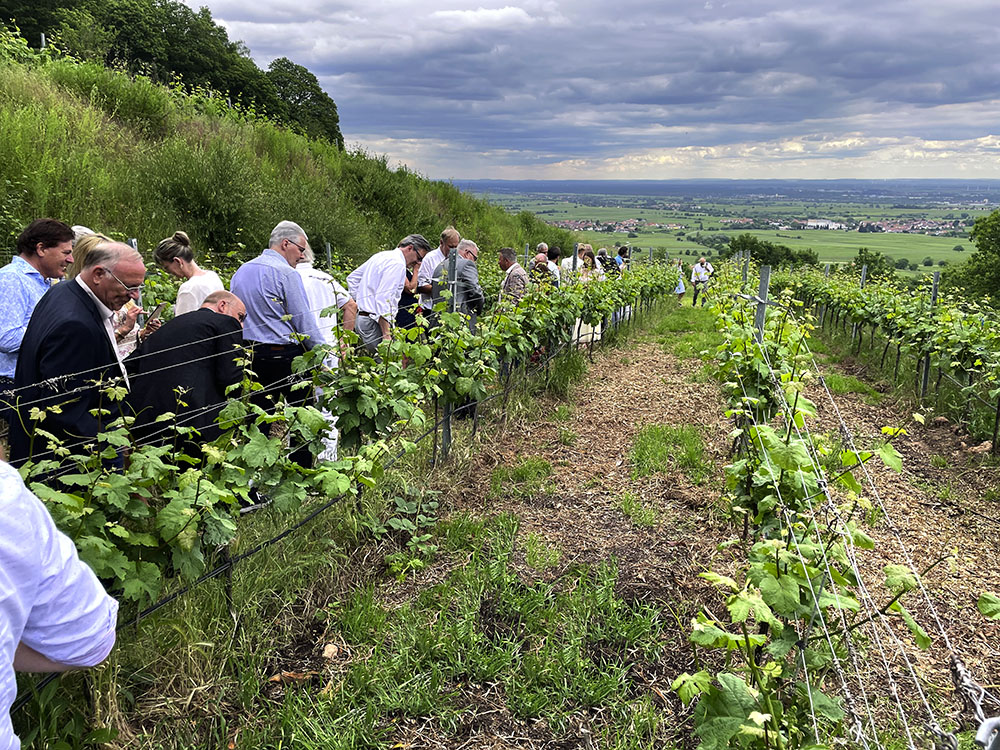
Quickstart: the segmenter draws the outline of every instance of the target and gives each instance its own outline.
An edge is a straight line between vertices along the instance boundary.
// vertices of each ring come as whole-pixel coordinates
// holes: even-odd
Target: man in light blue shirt
[[[51,285],[53,279],[63,279],[67,267],[73,262],[72,249],[73,232],[65,223],[52,219],[44,218],[33,221],[18,237],[16,246],[17,254],[9,264],[0,269],[0,391],[12,386],[21,343],[33,310],[38,302]]]
[[[292,385],[303,378],[292,375],[292,361],[307,350],[326,343],[317,321],[319,310],[310,309],[301,275],[294,268],[304,257],[307,238],[302,228],[292,221],[281,221],[272,231],[268,247],[257,257],[243,264],[230,279],[230,290],[245,304],[247,313],[244,323],[244,341],[252,349],[252,369],[263,389],[254,393],[253,402],[269,412],[282,396],[288,404],[303,405],[309,389],[292,390]],[[311,464],[311,455],[307,446],[292,451],[291,459],[304,465]]]

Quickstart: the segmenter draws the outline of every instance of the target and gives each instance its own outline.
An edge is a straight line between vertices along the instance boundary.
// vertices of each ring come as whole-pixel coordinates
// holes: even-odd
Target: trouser
[[[692,306],[696,305],[700,293],[702,297],[702,306],[704,306],[707,296],[708,281],[695,281],[693,284],[693,297]]]
[[[279,400],[283,400],[291,406],[303,406],[310,402],[310,389],[293,389],[294,385],[306,379],[303,375],[292,373],[292,361],[304,352],[302,346],[297,344],[279,345],[265,344],[258,342],[248,342],[253,355],[252,368],[256,375],[257,382],[264,386],[262,390],[254,392],[251,396],[252,403],[267,411],[272,411]],[[312,466],[312,455],[308,445],[294,446],[295,437],[291,435],[289,459],[303,466]]]
[[[361,343],[368,352],[373,355],[377,353],[378,346],[383,339],[381,328],[378,323],[378,318],[372,316],[367,313],[359,312],[355,325],[355,331],[361,339]]]

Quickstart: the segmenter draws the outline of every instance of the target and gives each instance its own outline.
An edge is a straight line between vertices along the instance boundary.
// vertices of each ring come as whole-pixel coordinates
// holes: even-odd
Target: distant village
[[[844,222],[822,219],[785,220],[781,221],[744,217],[740,218],[723,218],[718,220],[721,225],[749,229],[774,229],[788,231],[815,230],[835,230],[864,232],[913,233],[941,236],[949,235],[972,222],[959,219],[909,219]],[[558,227],[574,231],[590,231],[631,234],[656,231],[686,231],[689,227],[683,224],[650,222],[635,217],[616,221],[579,219],[549,222]]]

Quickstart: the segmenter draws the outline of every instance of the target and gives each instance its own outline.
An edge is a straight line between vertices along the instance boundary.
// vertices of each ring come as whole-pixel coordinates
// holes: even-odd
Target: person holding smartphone
[[[154,252],[155,261],[171,275],[184,280],[178,291],[174,312],[175,316],[192,312],[200,308],[207,297],[215,292],[224,290],[224,285],[219,276],[213,271],[201,269],[195,261],[188,235],[182,231],[176,231],[172,236],[161,241]]]

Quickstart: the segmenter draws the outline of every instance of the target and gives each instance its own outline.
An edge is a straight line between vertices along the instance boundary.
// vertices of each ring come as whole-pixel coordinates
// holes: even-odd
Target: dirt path
[[[441,501],[452,513],[470,512],[480,517],[508,513],[519,519],[516,565],[524,581],[555,579],[574,566],[613,561],[618,568],[617,594],[626,602],[646,602],[664,610],[664,619],[670,623],[665,660],[635,663],[633,672],[663,711],[664,742],[690,744],[692,708],[683,706],[670,689],[671,681],[683,671],[696,671],[687,639],[691,616],[708,601],[718,601],[716,592],[697,574],[718,565],[716,547],[728,534],[726,523],[713,516],[727,449],[725,423],[717,384],[692,380],[702,362],[675,358],[647,331],[627,348],[597,352],[583,381],[574,387],[568,402],[543,397],[539,417],[513,424],[475,453],[461,481]],[[648,477],[634,478],[630,454],[635,437],[645,425],[697,425],[703,438],[704,457],[716,473],[697,486],[681,470],[667,470]],[[478,696],[477,701],[490,705],[489,719],[464,731],[461,748],[536,747],[587,747],[585,733],[554,736],[511,716],[497,696]],[[552,465],[543,490],[513,497],[490,495],[490,476],[499,467],[512,467],[532,456]],[[397,740],[410,747],[456,747],[455,734],[442,734],[422,721],[402,728]],[[448,570],[430,570],[384,593],[388,599],[401,603],[448,574]],[[526,550],[531,538],[559,551],[558,564],[543,570],[528,565]],[[625,493],[656,514],[651,527],[633,522],[620,508]]]

